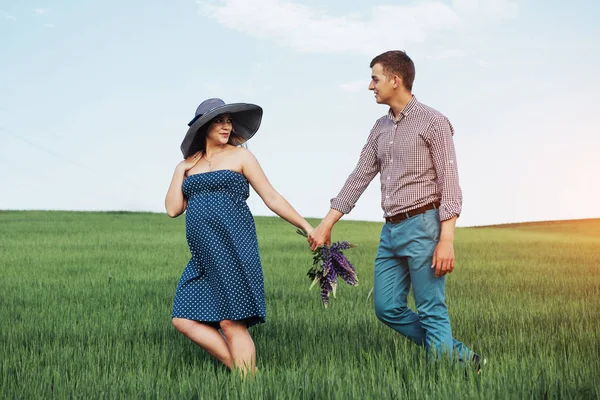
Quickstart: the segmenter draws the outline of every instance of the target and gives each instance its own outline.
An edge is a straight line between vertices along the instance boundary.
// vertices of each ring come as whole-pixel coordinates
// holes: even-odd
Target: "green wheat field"
[[[600,398],[600,220],[563,221],[458,229],[455,237],[456,269],[448,278],[446,290],[454,336],[488,359],[488,364],[480,376],[458,364],[427,362],[424,351],[379,322],[374,315],[372,298],[373,264],[382,223],[340,221],[334,230],[334,240],[348,240],[359,246],[345,253],[356,266],[360,282],[357,288],[341,283],[327,310],[321,305],[318,290],[309,291],[308,271],[312,257],[305,240],[288,223],[276,218],[256,217],[267,296],[267,323],[250,329],[257,348],[259,375],[245,382],[225,369],[174,329],[169,319],[175,288],[189,258],[183,218],[171,219],[161,214],[115,212],[99,213],[24,211],[0,211],[0,398],[45,399],[61,398],[240,399],[588,399]]]

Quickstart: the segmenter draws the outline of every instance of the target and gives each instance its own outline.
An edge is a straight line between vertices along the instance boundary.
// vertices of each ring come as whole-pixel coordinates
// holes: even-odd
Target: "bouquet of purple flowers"
[[[336,296],[337,280],[338,277],[345,281],[348,285],[355,286],[359,285],[355,267],[351,264],[345,256],[342,251],[355,247],[355,245],[346,241],[338,242],[330,246],[322,245],[313,251],[313,265],[307,273],[312,282],[309,290],[318,283],[320,288],[321,297],[324,307],[327,309],[330,293]],[[305,231],[298,229],[297,233],[307,238],[307,234]]]

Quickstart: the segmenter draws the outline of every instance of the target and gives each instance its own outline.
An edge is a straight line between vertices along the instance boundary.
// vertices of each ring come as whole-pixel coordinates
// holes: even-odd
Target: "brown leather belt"
[[[432,209],[438,209],[440,206],[440,202],[436,200],[436,202],[428,204],[412,210],[402,213],[401,213],[385,218],[386,222],[394,224],[402,221],[425,212]]]

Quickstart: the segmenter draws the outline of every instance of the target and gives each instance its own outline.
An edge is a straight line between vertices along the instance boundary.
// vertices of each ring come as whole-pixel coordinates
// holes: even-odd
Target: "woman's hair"
[[[190,154],[193,154],[197,152],[205,153],[206,149],[206,143],[208,128],[216,119],[221,116],[216,116],[215,118],[203,125],[195,136],[194,140],[191,146],[191,150]],[[243,138],[235,133],[232,128],[232,131],[229,138],[228,143],[235,146],[240,146],[244,142]]]

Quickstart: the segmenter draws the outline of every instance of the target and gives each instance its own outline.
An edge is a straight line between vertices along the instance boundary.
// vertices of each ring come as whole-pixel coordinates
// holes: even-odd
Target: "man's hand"
[[[331,243],[331,233],[332,229],[335,224],[343,215],[343,213],[337,210],[332,208],[317,227],[313,231],[309,233],[307,240],[310,246],[312,251],[314,251],[320,246],[324,244],[330,247]]]
[[[310,246],[312,251],[316,250],[320,246],[324,244],[328,246],[331,244],[331,228],[324,225],[323,220],[313,231],[309,233],[307,240]]]
[[[447,273],[451,273],[454,268],[454,261],[455,263],[454,255],[453,240],[440,240],[434,252],[433,256],[433,260],[431,268],[435,268],[435,276],[438,277],[444,276]]]

